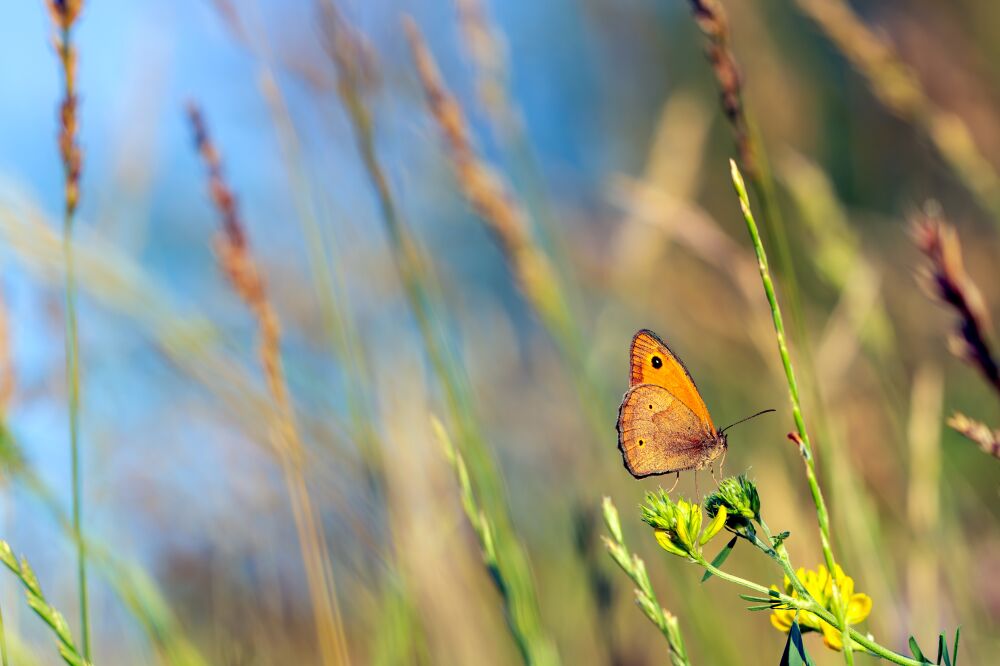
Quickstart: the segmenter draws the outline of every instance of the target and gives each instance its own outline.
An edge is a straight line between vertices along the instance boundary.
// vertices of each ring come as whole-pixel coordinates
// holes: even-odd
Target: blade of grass
[[[672,666],[691,666],[677,618],[658,603],[643,560],[629,551],[624,541],[618,511],[609,497],[604,497],[602,505],[603,517],[612,538],[603,537],[604,544],[610,556],[635,584],[636,603],[651,622],[656,626],[667,641]]]
[[[281,330],[279,317],[268,296],[264,280],[250,251],[245,228],[238,214],[233,194],[224,181],[218,152],[212,143],[199,109],[193,105],[187,108],[197,147],[207,168],[212,196],[220,217],[221,230],[215,244],[219,264],[235,291],[256,319],[260,338],[258,356],[274,406],[275,419],[269,431],[271,440],[282,469],[295,523],[312,603],[317,637],[322,664],[350,664],[350,658],[323,525],[315,508],[304,475],[303,447],[285,374],[281,351]]]
[[[874,95],[890,112],[908,122],[931,141],[947,165],[985,211],[991,215],[994,223],[1000,225],[1000,176],[989,160],[984,157],[966,124],[959,116],[940,107],[928,97],[921,82],[888,41],[867,26],[849,5],[841,0],[794,0],[799,9],[821,29],[852,65],[867,81]]]
[[[552,663],[558,660],[557,654],[542,625],[527,555],[516,535],[506,501],[501,475],[493,460],[471,402],[471,394],[463,369],[450,350],[441,326],[429,267],[396,205],[388,179],[375,150],[373,120],[364,96],[365,78],[359,68],[360,50],[355,36],[331,0],[325,0],[322,5],[327,35],[327,46],[339,76],[338,90],[352,127],[363,164],[375,191],[385,228],[410,310],[415,320],[433,369],[444,395],[449,418],[453,422],[458,448],[468,462],[472,486],[481,497],[485,509],[493,519],[498,536],[498,558],[510,572],[510,584],[520,587],[516,597],[521,605],[512,612],[525,635],[531,637],[532,663]]]
[[[49,604],[32,569],[25,558],[17,559],[8,543],[0,539],[0,562],[5,566],[17,577],[24,587],[28,604],[43,621],[48,624],[54,635],[59,652],[63,660],[71,666],[88,666],[90,662],[85,658],[74,642],[66,622],[61,613]]]
[[[816,474],[814,461],[800,402],[798,386],[787,345],[783,321],[767,262],[767,258],[750,205],[742,175],[734,160],[730,160],[731,174],[734,187],[739,199],[743,215],[757,258],[762,282],[772,315],[778,348],[787,381],[791,406],[797,432],[795,439],[804,461],[807,478],[816,510],[824,559],[830,572],[836,572],[837,566],[831,545],[829,513]],[[843,651],[846,664],[853,664],[853,652],[848,626],[843,617],[837,617],[842,627]],[[841,603],[840,591],[835,576],[831,576],[835,605],[843,616],[845,604]]]

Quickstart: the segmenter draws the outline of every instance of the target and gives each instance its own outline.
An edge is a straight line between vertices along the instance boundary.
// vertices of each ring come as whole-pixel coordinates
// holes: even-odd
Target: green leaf
[[[932,663],[925,657],[915,639],[912,635],[909,639],[909,646],[911,653],[915,659],[923,663]]]
[[[716,568],[720,568],[735,547],[738,537],[734,536],[723,548],[712,561],[712,566]],[[706,571],[701,581],[703,583],[709,579],[712,575],[711,571]]]
[[[788,639],[780,662],[780,666],[816,666],[805,650],[800,629],[797,620],[793,620],[792,625],[789,631]]]
[[[772,610],[776,607],[771,604],[761,604],[747,607],[746,610],[753,612],[753,611]]]
[[[786,539],[790,537],[790,531],[784,531],[772,537],[772,548],[778,548]]]
[[[935,663],[939,665],[944,664],[944,666],[952,666],[950,657],[949,655],[944,633],[939,634],[937,659]]]
[[[960,631],[960,627],[957,627],[955,636],[953,652],[952,657],[952,666],[957,666],[957,659],[959,643]]]

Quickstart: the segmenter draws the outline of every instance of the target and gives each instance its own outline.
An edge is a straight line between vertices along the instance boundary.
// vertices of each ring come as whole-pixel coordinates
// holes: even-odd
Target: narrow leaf
[[[729,556],[735,547],[738,537],[734,536],[723,548],[712,561],[712,566],[719,569],[721,566]],[[706,571],[701,581],[703,583],[709,579],[712,575],[711,571]]]
[[[915,638],[912,635],[909,639],[909,646],[911,653],[915,659],[921,662],[926,663],[930,663],[924,655],[921,650]]]
[[[955,636],[953,652],[952,657],[952,666],[957,666],[957,659],[959,643],[960,631],[960,627],[957,627]]]
[[[772,598],[755,596],[751,595],[739,594],[739,597],[744,600],[750,602],[757,602],[759,603],[764,602],[773,603],[775,600]]]
[[[796,620],[793,620],[789,633],[788,639],[780,662],[780,666],[816,666],[805,650],[800,628]]]
[[[951,660],[949,655],[944,633],[939,634],[937,659],[935,663],[939,665],[944,664],[944,666],[951,666]]]

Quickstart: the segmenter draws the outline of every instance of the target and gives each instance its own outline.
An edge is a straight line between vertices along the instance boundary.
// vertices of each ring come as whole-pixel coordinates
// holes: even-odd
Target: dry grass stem
[[[497,239],[525,295],[555,336],[569,336],[572,328],[553,266],[531,236],[525,212],[510,194],[510,190],[496,170],[486,163],[474,148],[465,114],[455,98],[444,85],[438,68],[415,22],[407,17],[404,24],[416,67],[431,114],[443,135],[456,178],[463,194]]]
[[[947,420],[947,425],[979,446],[982,451],[1000,460],[1000,430],[994,430],[983,423],[970,418],[962,413],[956,412]]]
[[[867,26],[844,0],[796,0],[797,5],[820,27],[851,63],[866,79],[875,97],[891,112],[912,124],[929,138],[949,166],[985,209],[1000,223],[1000,176],[990,162],[981,154],[975,140],[964,121],[957,115],[941,108],[928,97],[921,83],[909,66],[902,61],[890,43]]]
[[[728,18],[719,0],[689,0],[696,23],[708,41],[707,56],[717,80],[723,110],[732,128],[741,166],[751,179],[756,181],[760,176],[759,165],[749,123],[744,108],[742,87],[743,83],[741,74],[732,51]]]
[[[347,664],[350,660],[323,526],[313,506],[304,477],[303,450],[287,388],[280,351],[280,325],[278,316],[267,296],[265,283],[251,254],[234,196],[224,180],[219,155],[209,136],[202,115],[196,106],[190,104],[188,112],[197,148],[208,170],[210,193],[221,217],[222,229],[214,242],[219,264],[234,289],[257,319],[260,340],[258,352],[268,387],[276,408],[270,435],[283,470],[300,542],[312,604],[321,659],[323,664]]]
[[[930,261],[930,265],[921,274],[921,280],[929,294],[954,309],[959,318],[957,332],[950,337],[949,346],[954,354],[978,370],[985,380],[1000,396],[1000,369],[994,356],[989,336],[992,329],[989,315],[979,289],[966,273],[963,265],[961,245],[955,229],[945,222],[937,205],[929,205],[917,216],[912,223],[914,242]]]
[[[492,23],[483,0],[453,0],[458,16],[458,26],[463,45],[475,73],[478,100],[481,106],[494,121],[497,128],[508,128],[515,119],[513,108],[508,97],[507,86],[508,74],[506,45]]]

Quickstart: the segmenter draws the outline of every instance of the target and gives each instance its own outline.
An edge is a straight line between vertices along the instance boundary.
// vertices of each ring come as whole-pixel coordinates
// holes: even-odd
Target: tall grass
[[[270,437],[281,465],[291,504],[309,587],[321,657],[324,664],[349,664],[350,659],[324,528],[309,493],[304,474],[304,449],[299,435],[282,361],[280,323],[277,313],[267,295],[265,284],[255,261],[250,254],[245,230],[237,211],[235,198],[223,178],[219,154],[211,140],[199,109],[192,104],[188,109],[196,146],[208,170],[210,190],[221,219],[221,230],[214,243],[220,266],[236,292],[256,318],[260,337],[258,353],[269,391],[275,407],[275,418],[271,425]]]
[[[446,408],[456,436],[457,446],[468,462],[472,486],[481,496],[484,508],[493,521],[497,532],[498,558],[509,571],[509,584],[518,591],[510,597],[519,603],[511,613],[523,627],[536,651],[530,655],[530,663],[545,664],[558,659],[542,627],[537,598],[527,555],[514,530],[506,502],[501,475],[486,444],[476,415],[463,369],[450,350],[443,331],[436,298],[432,292],[429,266],[397,207],[388,179],[376,152],[374,142],[374,123],[365,98],[365,81],[360,66],[360,50],[356,35],[330,0],[324,3],[328,49],[339,76],[338,91],[350,121],[363,165],[375,191],[384,225],[410,310],[415,320],[436,377],[444,394]]]
[[[77,547],[77,575],[83,654],[88,661],[91,653],[86,565],[86,556],[82,534],[83,506],[80,442],[80,377],[75,268],[73,245],[74,224],[79,201],[80,177],[82,169],[82,155],[78,142],[77,54],[72,41],[73,30],[83,6],[83,0],[49,1],[48,5],[52,21],[56,29],[55,45],[63,75],[63,96],[60,106],[59,148],[64,172],[63,253],[65,268],[65,346],[71,465],[72,514]]]

